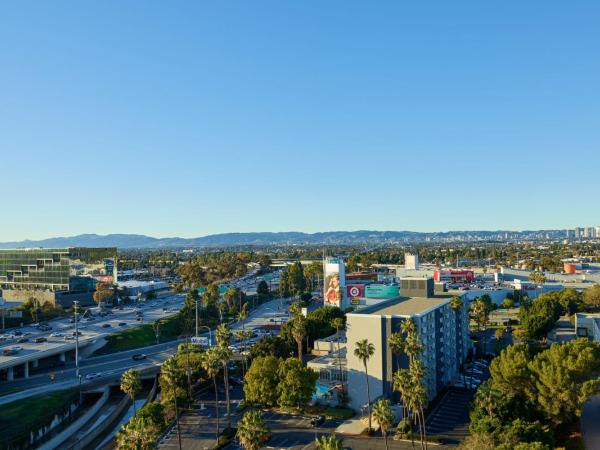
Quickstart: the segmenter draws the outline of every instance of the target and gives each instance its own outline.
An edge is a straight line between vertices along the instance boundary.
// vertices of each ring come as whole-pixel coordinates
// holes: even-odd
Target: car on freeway
[[[17,343],[25,343],[29,341],[30,340],[26,337],[20,337],[17,341]]]
[[[43,337],[38,337],[33,340],[34,343],[40,343],[47,342],[47,338]]]
[[[92,316],[88,317],[85,319],[85,320],[89,322],[93,321],[96,319]]]
[[[22,350],[22,347],[20,346],[13,346],[9,348],[5,348],[2,353],[6,356],[14,355],[18,353]]]
[[[81,336],[84,334],[80,331],[73,331],[72,334],[72,336]]]
[[[119,321],[118,326],[127,326],[127,323],[125,322],[120,322]]]
[[[54,332],[50,334],[50,337],[62,337],[65,335],[62,333],[58,332]]]
[[[63,337],[65,341],[70,341],[75,339],[75,336],[71,335],[67,335]]]
[[[52,329],[52,327],[48,325],[44,324],[40,324],[36,327],[41,331],[51,331]]]
[[[20,336],[24,334],[23,333],[21,330],[17,330],[12,333],[16,336]]]
[[[132,359],[136,361],[142,360],[146,359],[146,355],[142,353],[140,353],[132,355]]]
[[[102,323],[102,328],[110,328],[111,326],[111,324],[109,323],[104,323],[103,325]]]
[[[99,377],[103,374],[100,372],[96,372],[98,373],[91,373],[86,375],[85,377],[87,380],[91,380]]]

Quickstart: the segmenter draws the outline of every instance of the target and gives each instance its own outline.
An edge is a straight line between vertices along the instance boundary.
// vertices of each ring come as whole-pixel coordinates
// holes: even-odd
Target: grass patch
[[[130,350],[156,344],[156,337],[154,325],[155,321],[144,325],[126,329],[110,335],[106,337],[107,343],[101,348],[96,351],[93,355],[101,355]],[[160,320],[161,324],[160,329],[160,338],[159,342],[164,342],[176,339],[181,334],[181,327],[178,314]]]
[[[59,414],[66,410],[70,404],[77,400],[78,394],[78,389],[67,389],[63,390],[58,390],[12,402],[4,405],[0,409],[0,435],[3,441],[8,442],[27,434],[34,429],[50,423],[56,414]]]
[[[329,419],[341,419],[346,420],[351,418],[355,415],[355,411],[349,408],[339,407],[329,407],[322,412],[324,416]]]
[[[322,415],[329,419],[348,419],[352,417],[356,414],[355,411],[349,408],[341,407],[331,407],[320,405],[308,405],[300,408],[294,407],[276,407],[272,409],[275,411],[292,414],[299,414],[309,416]]]

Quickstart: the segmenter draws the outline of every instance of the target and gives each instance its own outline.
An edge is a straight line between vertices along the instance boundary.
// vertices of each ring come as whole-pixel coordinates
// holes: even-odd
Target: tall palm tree
[[[177,384],[180,372],[180,369],[175,356],[172,356],[163,363],[161,367],[161,376],[163,376],[167,382],[167,386],[168,385],[172,386],[173,399],[174,401],[175,417],[179,444],[179,448],[181,448],[181,435],[179,417],[178,411],[177,394]]]
[[[425,368],[423,364],[419,359],[414,359],[409,366],[409,375],[411,382],[412,389],[411,396],[412,396],[413,408],[419,426],[422,449],[423,448],[427,449],[426,427],[424,411],[427,401],[427,391],[423,381],[425,374]]]
[[[246,450],[257,450],[262,447],[268,439],[270,431],[263,419],[261,411],[252,410],[245,413],[238,425],[236,435],[242,448]]]
[[[215,394],[216,422],[216,439],[218,445],[218,441],[220,433],[219,410],[219,404],[217,382],[217,378],[222,362],[221,352],[219,347],[211,347],[204,353],[204,357],[202,361],[203,368],[209,377],[212,378],[214,386]]]
[[[336,330],[337,352],[338,358],[338,362],[340,374],[340,378],[342,387],[342,392],[344,392],[344,377],[342,363],[341,355],[340,338],[340,330],[344,327],[345,323],[344,324],[344,319],[338,317],[333,319],[331,324]]]
[[[404,346],[404,339],[401,333],[395,332],[390,335],[388,339],[388,344],[392,352],[395,356],[396,362],[396,367],[400,367],[400,356],[403,350]]]
[[[364,366],[365,372],[365,378],[367,391],[368,403],[368,412],[369,416],[368,423],[368,428],[369,434],[372,430],[371,415],[371,406],[370,391],[368,373],[368,368],[367,364],[369,360],[375,352],[375,348],[373,344],[368,341],[366,338],[355,343],[354,355],[361,360]]]
[[[374,419],[378,422],[381,432],[384,438],[386,450],[389,450],[387,438],[388,431],[392,425],[394,420],[394,415],[392,411],[391,405],[389,400],[379,400],[374,404],[373,409],[373,415]]]
[[[315,442],[317,449],[322,450],[343,450],[343,439],[338,439],[334,433],[333,434],[320,436]]]
[[[133,369],[129,369],[125,372],[124,372],[121,378],[120,389],[125,393],[131,398],[135,416],[136,412],[135,399],[135,395],[140,391],[141,387],[141,383],[138,372]]]
[[[414,437],[412,431],[412,420],[408,420],[409,415],[408,412],[413,410],[413,401],[412,396],[413,392],[412,387],[412,381],[408,369],[400,369],[394,374],[393,381],[393,386],[394,390],[400,393],[403,408],[402,415],[404,424],[408,424],[411,434],[412,447],[414,448]]]
[[[292,335],[295,340],[297,344],[298,350],[298,357],[301,363],[303,354],[302,347],[303,341],[306,335],[307,329],[307,325],[305,317],[301,315],[297,315],[293,320],[292,325]]]
[[[232,332],[227,324],[222,324],[217,327],[216,331],[217,343],[221,351],[220,354],[223,365],[224,382],[226,402],[226,412],[228,420],[228,428],[231,428],[230,407],[229,379],[228,372],[228,365],[232,354],[229,348],[231,344]]]

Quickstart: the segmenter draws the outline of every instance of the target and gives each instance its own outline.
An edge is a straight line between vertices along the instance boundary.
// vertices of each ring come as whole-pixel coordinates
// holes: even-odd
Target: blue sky
[[[440,1],[422,2],[284,1],[209,2],[115,1],[79,2],[16,2],[0,4],[0,154],[3,213],[0,223],[0,241],[88,233],[141,233],[156,236],[193,236],[232,231],[315,231],[365,229],[394,230],[521,229],[558,228],[600,224],[598,201],[600,157],[600,3],[591,1]]]

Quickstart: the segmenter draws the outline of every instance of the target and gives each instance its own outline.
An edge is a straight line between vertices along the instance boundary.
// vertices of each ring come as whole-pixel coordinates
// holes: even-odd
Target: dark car
[[[132,359],[136,361],[146,359],[146,355],[141,353],[137,353],[139,354],[134,354],[132,357]]]
[[[102,328],[107,328],[111,327],[111,324],[107,323],[104,323],[102,326]]]
[[[321,415],[317,415],[317,416],[312,417],[310,422],[313,427],[317,427],[321,425],[325,422],[325,417]]]
[[[17,343],[24,343],[29,341],[29,339],[25,337],[22,337],[17,340]]]
[[[38,327],[39,330],[42,331],[51,331],[52,329],[52,327],[48,325],[42,324],[41,323]]]
[[[80,331],[73,331],[72,334],[74,336],[81,336],[83,333]]]
[[[122,327],[122,326],[126,326],[128,324],[125,322],[119,322],[118,325]]]
[[[47,342],[47,338],[43,337],[38,337],[34,339],[35,344],[36,343],[40,343]]]
[[[13,334],[16,336],[20,336],[23,335],[23,332],[19,330],[16,331],[15,330]]]

